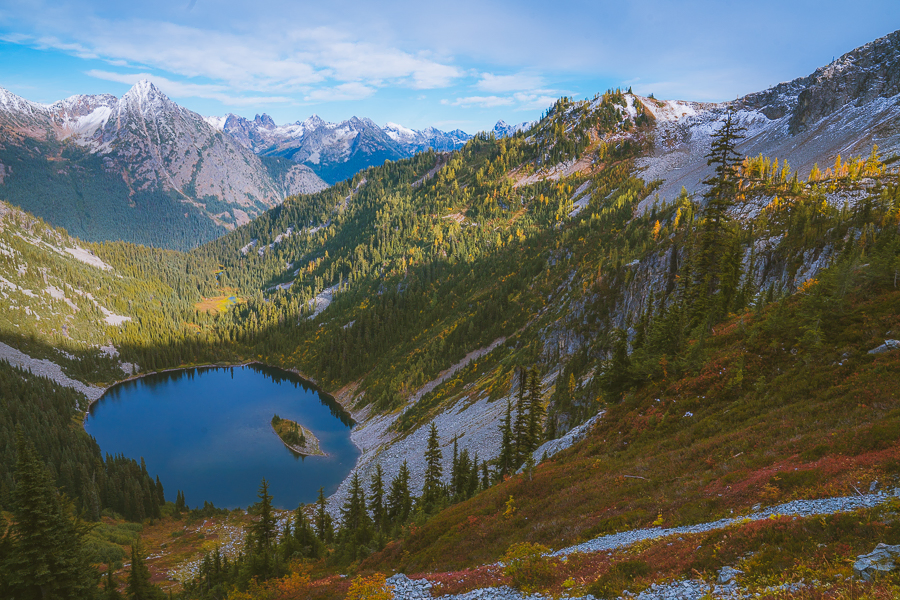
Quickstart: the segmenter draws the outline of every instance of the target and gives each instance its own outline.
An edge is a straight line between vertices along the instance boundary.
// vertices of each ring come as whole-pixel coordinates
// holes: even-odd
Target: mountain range
[[[353,117],[340,123],[328,123],[314,115],[301,122],[279,126],[266,114],[258,115],[252,120],[231,114],[224,117],[211,117],[206,120],[218,129],[229,134],[244,147],[261,156],[281,157],[306,166],[330,184],[346,179],[362,169],[391,160],[406,158],[424,150],[451,151],[460,147],[472,137],[459,129],[445,133],[432,127],[419,131],[389,122],[383,129],[369,119]]]
[[[472,137],[459,130],[446,133],[431,127],[419,132],[392,123],[381,129],[369,119],[354,118],[338,124],[329,124],[314,116],[302,122],[279,127],[265,114],[250,120],[234,115],[205,118],[173,102],[152,83],[142,80],[119,99],[111,95],[78,95],[47,105],[31,102],[0,87],[0,196],[88,241],[119,240],[182,249],[194,247],[223,234],[282,202],[288,196],[316,192],[365,168],[412,155],[423,150],[453,151]]]

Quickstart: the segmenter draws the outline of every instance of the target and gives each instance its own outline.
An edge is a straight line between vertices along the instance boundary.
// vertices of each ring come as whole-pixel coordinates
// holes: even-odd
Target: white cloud
[[[552,105],[558,98],[559,94],[552,90],[539,89],[520,92],[507,96],[494,95],[486,96],[472,96],[459,98],[452,100],[444,99],[440,103],[448,106],[490,108],[508,106],[514,106],[516,110],[528,110],[543,109]]]
[[[542,77],[532,74],[522,73],[511,75],[495,75],[491,73],[484,73],[476,86],[480,90],[493,93],[500,93],[534,89],[542,87],[543,83]]]
[[[553,104],[559,98],[560,94],[553,95],[553,90],[534,90],[529,92],[521,92],[514,94],[514,98],[519,104],[518,110],[530,110],[547,108]]]
[[[292,98],[284,96],[237,96],[227,93],[228,89],[226,86],[210,84],[199,84],[173,81],[169,79],[148,73],[117,73],[98,70],[88,70],[85,74],[99,79],[133,85],[142,80],[147,80],[152,82],[170,97],[178,98],[191,97],[219,100],[225,104],[236,106],[253,105],[264,103],[276,103],[293,102]]]
[[[442,104],[453,106],[468,107],[476,106],[484,108],[489,108],[503,106],[510,106],[516,103],[513,97],[495,96],[473,96],[455,99],[456,100],[441,100]]]
[[[428,89],[446,87],[465,74],[458,67],[418,54],[412,54],[388,45],[351,39],[347,33],[328,27],[266,31],[264,35],[252,31],[244,32],[218,31],[168,22],[143,20],[115,21],[93,18],[61,35],[30,36],[6,35],[6,40],[39,48],[52,48],[83,58],[98,58],[115,65],[137,65],[189,78],[201,77],[224,84],[232,90],[268,93],[305,92],[310,86],[325,85],[330,91],[341,84],[354,83],[358,98],[362,86],[400,85],[416,89]]]
[[[364,99],[370,96],[375,92],[374,88],[354,82],[339,85],[329,88],[322,88],[314,89],[305,96],[305,101],[316,102],[332,102]]]

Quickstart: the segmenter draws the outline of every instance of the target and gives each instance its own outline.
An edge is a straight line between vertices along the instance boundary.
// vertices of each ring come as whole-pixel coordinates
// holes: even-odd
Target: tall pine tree
[[[438,433],[436,426],[432,421],[425,455],[426,469],[424,477],[423,488],[421,500],[425,512],[430,513],[436,509],[443,497],[444,492],[441,480],[442,474],[442,453],[440,449]]]
[[[20,431],[17,436],[17,461],[14,490],[12,494],[12,524],[9,529],[9,538],[0,543],[4,551],[0,559],[0,597],[22,599],[67,598],[91,597],[97,589],[98,573],[90,564],[84,546],[84,537],[90,528],[73,517],[71,503],[59,494],[52,482],[49,472],[38,457],[33,445]]]
[[[726,260],[733,252],[733,235],[728,212],[740,195],[739,167],[744,157],[735,149],[743,136],[744,128],[735,123],[735,112],[733,108],[728,111],[725,123],[712,137],[711,149],[706,157],[708,166],[713,166],[713,174],[702,182],[709,187],[704,194],[703,222],[691,281],[694,288],[691,293],[693,325],[705,322],[707,328],[723,311],[721,297],[716,298],[726,267]]]

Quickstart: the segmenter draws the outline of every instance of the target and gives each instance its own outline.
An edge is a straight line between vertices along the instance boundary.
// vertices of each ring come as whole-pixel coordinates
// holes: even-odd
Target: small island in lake
[[[287,447],[294,452],[306,456],[327,456],[321,449],[319,441],[312,432],[296,422],[288,419],[284,419],[275,414],[271,421],[272,428],[284,444]]]

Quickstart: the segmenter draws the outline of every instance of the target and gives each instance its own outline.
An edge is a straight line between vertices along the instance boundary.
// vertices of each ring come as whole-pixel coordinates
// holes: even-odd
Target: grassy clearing
[[[210,297],[204,297],[201,301],[193,304],[197,311],[206,312],[210,314],[216,314],[220,312],[224,312],[236,305],[246,303],[246,299],[242,298],[237,295],[237,290],[230,288],[221,288],[222,295]]]

